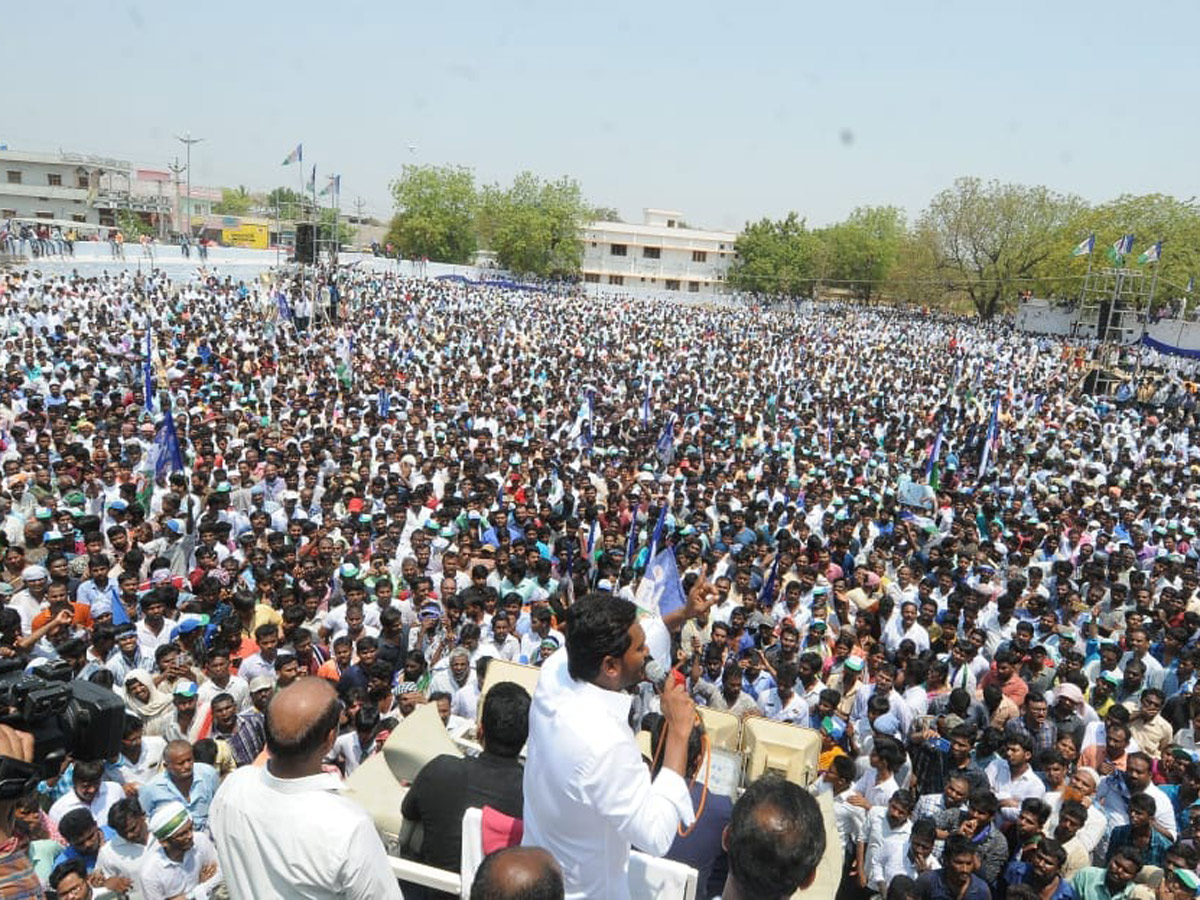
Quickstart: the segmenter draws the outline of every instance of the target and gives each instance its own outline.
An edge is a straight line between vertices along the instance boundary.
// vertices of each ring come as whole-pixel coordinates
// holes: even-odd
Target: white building
[[[735,257],[736,232],[704,230],[688,227],[679,212],[646,208],[642,225],[613,222],[593,222],[585,226],[581,237],[584,245],[581,269],[584,283],[636,293],[678,292],[709,297],[725,290],[726,274]]]
[[[162,232],[176,231],[181,206],[186,209],[186,182],[175,182],[169,170],[135,166],[129,161],[78,153],[42,153],[0,149],[0,220],[47,220],[63,225],[75,223],[106,227],[116,226],[118,213],[125,212],[139,216],[148,224],[161,228]],[[196,217],[208,215],[214,202],[220,201],[220,190],[192,185],[192,211]]]

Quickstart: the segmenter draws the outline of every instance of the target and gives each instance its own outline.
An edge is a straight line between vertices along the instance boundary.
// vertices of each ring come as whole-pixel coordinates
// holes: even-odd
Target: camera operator
[[[24,842],[14,831],[15,813],[18,799],[0,800],[0,895],[8,900],[29,900],[43,897],[43,892]],[[32,762],[34,745],[32,736],[6,725],[0,725],[0,765],[6,759],[26,763]]]

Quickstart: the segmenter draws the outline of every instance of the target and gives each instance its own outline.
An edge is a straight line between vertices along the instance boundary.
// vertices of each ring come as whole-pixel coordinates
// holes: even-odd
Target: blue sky
[[[205,138],[193,154],[193,182],[266,188],[298,181],[280,162],[298,140],[319,174],[341,172],[344,207],[360,196],[374,215],[390,213],[389,181],[404,163],[455,163],[473,168],[480,182],[507,181],[519,170],[578,178],[588,199],[637,220],[644,205],[680,209],[692,224],[738,229],[748,219],[795,210],[817,225],[839,220],[859,204],[897,204],[915,217],[932,195],[962,174],[1044,185],[1098,202],[1123,193],[1199,194],[1200,64],[1195,48],[1200,3],[1172,2],[1142,4],[1029,2],[790,3],[434,3],[81,3],[5,3],[0,42],[6,85],[0,108],[0,139],[13,149],[85,151],[165,165],[182,149],[171,136],[186,131]]]

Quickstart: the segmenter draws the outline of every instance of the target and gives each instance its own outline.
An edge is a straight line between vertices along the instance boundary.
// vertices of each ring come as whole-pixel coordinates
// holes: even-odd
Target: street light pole
[[[186,149],[187,191],[187,216],[186,220],[187,224],[189,241],[192,236],[191,214],[192,210],[191,176],[190,157],[191,146],[205,140],[202,138],[193,138],[190,134],[190,132],[186,132],[184,136],[176,136],[176,139],[185,145]]]

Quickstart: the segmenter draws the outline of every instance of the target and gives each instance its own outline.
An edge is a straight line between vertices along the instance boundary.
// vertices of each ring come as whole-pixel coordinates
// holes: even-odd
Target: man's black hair
[[[526,689],[513,682],[500,682],[489,689],[484,700],[481,718],[484,743],[488,752],[501,757],[516,758],[528,739],[531,698]]]
[[[636,622],[637,609],[633,602],[607,594],[589,593],[568,608],[566,641],[569,673],[576,680],[591,682],[599,675],[604,660],[609,657],[621,658],[631,646],[630,629]]]
[[[48,879],[49,886],[57,892],[60,882],[73,873],[86,883],[88,875],[84,861],[80,858],[76,858],[65,861],[54,867]]]
[[[817,802],[807,791],[776,776],[767,775],[752,783],[734,806],[728,833],[728,852],[730,871],[743,895],[764,900],[786,900],[799,888],[809,884],[824,853],[826,842],[824,822]]]
[[[59,823],[58,828],[60,835],[69,842],[77,841],[87,834],[96,824],[93,814],[87,808],[78,807],[65,813]]]

